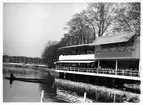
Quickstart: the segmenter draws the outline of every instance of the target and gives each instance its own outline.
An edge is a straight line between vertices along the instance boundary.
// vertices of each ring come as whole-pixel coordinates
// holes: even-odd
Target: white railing
[[[88,68],[74,67],[57,67],[58,70],[75,71],[78,72],[87,72],[91,73],[104,74],[119,75],[124,76],[128,76],[139,77],[140,75],[139,76],[139,71],[137,70],[133,70],[123,69],[119,69],[116,71],[115,69],[103,68],[98,69],[100,68]]]

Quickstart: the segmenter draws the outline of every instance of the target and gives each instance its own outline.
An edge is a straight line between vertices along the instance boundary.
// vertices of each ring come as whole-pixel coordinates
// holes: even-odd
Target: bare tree
[[[47,64],[50,68],[55,66],[54,63],[57,59],[58,61],[59,51],[58,53],[59,43],[56,41],[49,41],[45,48],[44,49],[42,55],[42,60],[43,60],[45,64]]]
[[[121,3],[119,7],[116,11],[116,24],[117,24],[115,28],[114,29],[114,30],[119,32],[120,31],[127,31],[131,32],[134,31],[140,35],[140,3],[138,2],[134,2],[132,3]]]
[[[71,44],[84,44],[89,43],[91,39],[90,40],[91,35],[90,30],[89,24],[88,26],[86,19],[85,21],[85,14],[84,16],[82,11],[81,13],[77,14],[75,14],[71,20],[67,23],[68,32],[70,36],[68,37],[71,37],[72,40],[70,40],[74,42]]]
[[[114,23],[114,18],[115,18],[114,14],[115,6],[117,4],[109,3],[90,3],[88,6],[88,10],[87,10],[89,14],[88,17],[89,15],[90,25],[91,23],[92,27],[95,27],[92,29],[95,29],[95,37],[98,36],[100,37],[101,36],[107,32],[108,28],[110,28],[110,25],[112,28],[112,23]]]

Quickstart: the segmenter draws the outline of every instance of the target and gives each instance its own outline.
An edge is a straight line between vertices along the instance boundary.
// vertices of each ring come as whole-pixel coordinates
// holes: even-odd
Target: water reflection
[[[49,94],[56,95],[56,92],[57,88],[55,84],[54,85],[55,78],[53,77],[49,74],[47,75],[45,75],[41,76],[41,79],[45,79],[45,80],[50,82],[52,84],[44,84],[40,83],[40,89],[45,91],[45,93]]]
[[[43,101],[46,102],[51,102],[56,95],[57,91],[57,86],[54,84],[55,78],[52,76],[51,75],[49,72],[48,75],[43,75],[42,74],[41,79],[44,79],[52,83],[50,84],[46,84],[40,83],[40,85],[39,83],[40,91],[44,90],[44,94]]]
[[[39,84],[35,83],[24,82],[20,81],[12,81],[5,79],[3,81],[3,102],[40,102],[40,97]]]
[[[10,88],[12,87],[13,80],[11,79],[9,80]]]
[[[49,72],[37,71],[38,70],[23,69],[22,71],[21,67],[18,71],[18,68],[12,68],[10,69],[5,69],[3,73],[3,76],[6,77],[10,77],[12,78],[2,80],[4,84],[3,86],[4,90],[3,94],[4,102],[36,102],[40,102],[40,95],[42,90],[44,90],[44,102],[66,102],[62,100],[56,98],[57,92],[57,87],[54,83],[55,81],[55,77],[53,77]],[[41,81],[38,83],[28,82],[21,81],[24,79],[25,78],[34,78]],[[42,81],[47,82],[45,83],[40,83]],[[20,81],[18,79],[17,78],[23,79]],[[37,87],[38,85],[38,89],[37,91]],[[14,76],[15,78],[13,78]],[[16,80],[14,79],[16,78]]]

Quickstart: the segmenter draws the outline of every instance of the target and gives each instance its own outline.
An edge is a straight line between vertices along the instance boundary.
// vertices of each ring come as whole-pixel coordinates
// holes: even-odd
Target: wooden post
[[[96,103],[98,100],[97,101],[98,98],[98,93],[96,88]]]
[[[113,101],[115,104],[116,100],[115,101],[116,98],[116,94],[114,93]]]
[[[116,101],[116,95],[114,91],[113,93],[113,103],[117,102]],[[113,88],[115,88],[115,79],[113,79],[112,82]]]
[[[83,102],[86,102],[86,92],[84,92],[84,97]]]
[[[98,60],[98,69],[100,66],[100,60]]]
[[[118,64],[118,60],[116,60],[115,67],[115,74],[117,75]]]
[[[44,96],[44,90],[42,90],[41,93],[41,102],[43,102]]]

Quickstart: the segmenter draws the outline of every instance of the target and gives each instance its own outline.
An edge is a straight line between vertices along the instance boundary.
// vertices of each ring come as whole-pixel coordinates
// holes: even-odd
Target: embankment
[[[139,96],[141,95],[134,93],[130,92],[122,91],[115,89],[108,88],[103,86],[98,86],[85,83],[79,82],[75,82],[68,80],[59,79],[55,79],[55,83],[58,87],[63,89],[66,90],[74,92],[77,92],[78,94],[83,96],[83,93],[86,92],[87,92],[87,97],[95,99],[98,103],[98,101],[101,102],[99,101],[104,102],[122,102],[122,96],[125,95],[127,99],[126,100],[127,102],[131,102],[131,99],[133,103],[134,102],[138,103],[139,101]]]

